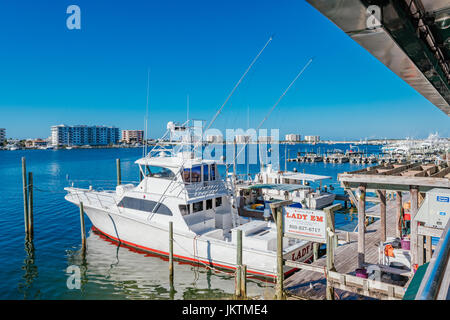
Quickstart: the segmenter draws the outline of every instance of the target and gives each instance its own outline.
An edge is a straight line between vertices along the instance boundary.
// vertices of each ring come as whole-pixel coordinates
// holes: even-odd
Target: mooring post
[[[33,239],[34,232],[33,223],[33,173],[29,171],[28,176],[28,228],[29,228],[28,232],[28,236],[29,240]]]
[[[402,236],[402,226],[401,222],[402,214],[402,193],[401,191],[397,191],[396,194],[396,202],[397,206],[396,215],[396,229],[395,227],[396,233],[396,237],[401,238]]]
[[[80,223],[81,229],[82,247],[82,253],[84,254],[86,250],[86,235],[85,228],[84,213],[84,209],[83,202],[80,202]]]
[[[169,223],[169,276],[170,286],[173,287],[174,274],[173,261],[173,223],[171,220]]]
[[[24,212],[24,217],[25,231],[27,238],[28,236],[29,231],[29,227],[28,200],[28,189],[26,171],[26,161],[25,157],[22,157],[22,172],[23,188],[23,192]]]
[[[243,296],[242,295],[241,287],[242,285],[242,234],[242,230],[238,229],[236,235],[237,233],[237,254],[236,263],[235,284],[235,295],[239,297]]]
[[[283,299],[283,284],[284,280],[283,261],[283,224],[282,207],[278,207],[276,210],[277,214],[276,222],[277,230],[277,273],[276,296],[278,300]]]
[[[120,185],[121,183],[121,168],[120,159],[116,159],[116,163],[117,175],[117,185]]]
[[[410,189],[410,194],[411,198],[410,201],[411,205],[410,212],[410,243],[411,265],[413,266],[416,264],[421,265],[421,264],[418,258],[418,232],[417,234],[418,227],[418,223],[414,219],[418,211],[418,190],[415,186]],[[422,247],[423,249],[423,244]]]
[[[386,231],[386,190],[377,190],[377,194],[380,200],[380,239],[383,243],[385,242],[387,238]]]

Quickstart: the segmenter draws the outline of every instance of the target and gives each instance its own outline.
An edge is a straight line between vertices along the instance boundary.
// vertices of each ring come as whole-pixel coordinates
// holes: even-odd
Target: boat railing
[[[100,191],[99,193],[97,189],[94,193],[92,189],[87,190],[85,189],[73,188],[68,194],[69,197],[73,199],[77,199],[79,203],[83,202],[83,203],[91,205],[95,205],[99,206],[103,209],[109,209],[112,207],[116,207],[119,212],[121,211],[118,205],[116,197],[113,195],[113,191]]]

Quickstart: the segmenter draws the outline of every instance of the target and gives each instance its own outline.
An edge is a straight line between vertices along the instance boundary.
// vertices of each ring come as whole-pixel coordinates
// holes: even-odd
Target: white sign
[[[284,207],[283,213],[284,223],[284,232],[288,238],[290,236],[297,238],[304,238],[308,240],[316,240],[319,242],[326,242],[326,216],[325,211],[304,209],[293,207]]]

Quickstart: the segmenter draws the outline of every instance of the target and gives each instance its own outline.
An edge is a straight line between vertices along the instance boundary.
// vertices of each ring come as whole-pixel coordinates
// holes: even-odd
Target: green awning
[[[423,278],[426,272],[429,263],[425,263],[425,264],[419,267],[416,272],[407,289],[407,290],[404,295],[403,300],[415,300],[418,291]]]

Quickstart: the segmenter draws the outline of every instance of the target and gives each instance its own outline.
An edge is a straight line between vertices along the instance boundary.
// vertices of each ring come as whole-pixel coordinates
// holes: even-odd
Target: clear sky
[[[238,128],[255,127],[310,57],[315,57],[314,61],[276,109],[266,123],[265,128],[279,128],[281,134],[292,133],[319,135],[324,139],[425,137],[435,130],[443,136],[450,136],[450,118],[404,82],[303,0],[218,1],[208,0],[171,1],[113,0],[29,0],[13,1],[0,1],[0,127],[6,127],[8,137],[21,138],[49,137],[51,124],[93,124],[114,125],[122,129],[143,129],[146,103],[147,71],[150,67],[150,98],[149,117],[150,137],[159,137],[165,130],[167,121],[184,121],[186,117],[186,96],[190,96],[190,118],[210,120],[236,82],[271,34],[276,35],[213,126],[219,129]],[[66,26],[67,6],[75,4],[81,8],[81,30],[68,30]]]

